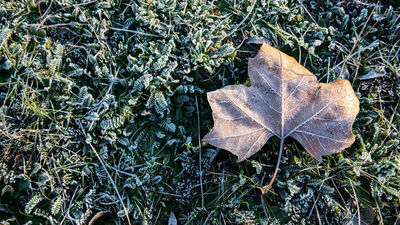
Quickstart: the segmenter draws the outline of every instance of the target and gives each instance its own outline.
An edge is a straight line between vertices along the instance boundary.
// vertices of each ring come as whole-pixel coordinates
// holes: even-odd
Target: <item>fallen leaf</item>
[[[359,225],[357,224],[364,225],[368,225],[373,224],[373,223],[375,219],[375,212],[371,205],[366,206],[368,207],[362,208],[360,210],[360,215],[356,212],[351,216],[353,217],[343,222],[343,225]]]
[[[175,214],[172,212],[170,212],[169,220],[168,221],[168,225],[177,225],[177,220]]]
[[[372,70],[370,71],[366,74],[361,76],[360,78],[359,76],[359,80],[363,80],[372,79],[378,78],[384,76],[384,74],[376,72],[375,70]]]
[[[276,136],[281,139],[281,153],[284,138],[291,137],[295,139],[314,157],[320,161],[322,156],[339,152],[350,146],[356,138],[352,132],[352,125],[359,110],[359,102],[348,80],[337,80],[327,84],[318,82],[316,77],[293,58],[266,44],[263,44],[256,57],[249,59],[248,71],[251,83],[250,88],[243,85],[232,85],[207,93],[208,100],[213,111],[214,127],[202,140],[214,146],[230,151],[238,157],[238,161],[242,161],[248,158],[260,150],[270,137]]]
[[[264,43],[270,43],[272,42],[268,39],[264,37],[260,37],[255,36],[251,37],[245,40],[245,44],[255,44],[260,45]]]
[[[94,225],[97,220],[101,217],[105,215],[107,212],[103,211],[100,211],[96,213],[89,222],[88,225]]]

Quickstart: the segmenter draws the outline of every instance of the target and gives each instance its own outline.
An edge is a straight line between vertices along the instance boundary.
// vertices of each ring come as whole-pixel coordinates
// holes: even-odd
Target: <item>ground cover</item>
[[[400,219],[400,166],[399,143],[400,9],[397,1],[267,1],[195,1],[67,0],[1,1],[0,9],[0,222],[6,224],[87,224],[95,220],[96,224],[164,224],[176,220],[178,224],[337,224],[358,219],[373,223],[397,224]],[[234,155],[198,141],[213,127],[211,112],[205,93],[230,84],[250,84],[247,74],[247,59],[254,56],[263,41],[292,56],[324,82],[342,79],[350,80],[360,102],[360,111],[353,128],[357,142],[341,153],[327,156],[319,163],[294,140],[286,140],[280,170],[271,191],[262,197],[253,195],[253,188],[269,181],[278,156],[279,139],[272,138],[260,152],[243,162],[237,163]]]

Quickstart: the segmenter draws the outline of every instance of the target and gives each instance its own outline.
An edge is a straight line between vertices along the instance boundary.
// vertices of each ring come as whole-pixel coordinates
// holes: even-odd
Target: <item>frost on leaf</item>
[[[325,155],[339,152],[348,147],[354,142],[355,137],[352,131],[352,125],[359,110],[359,102],[348,80],[337,80],[327,84],[318,82],[316,77],[293,58],[266,44],[263,44],[256,57],[249,59],[248,73],[251,81],[251,86],[247,87],[243,85],[232,85],[207,93],[208,99],[213,112],[214,128],[202,139],[207,143],[229,151],[238,156],[238,161],[243,161],[259,151],[271,136],[275,135],[282,140],[288,137],[293,137],[314,157],[319,160]]]

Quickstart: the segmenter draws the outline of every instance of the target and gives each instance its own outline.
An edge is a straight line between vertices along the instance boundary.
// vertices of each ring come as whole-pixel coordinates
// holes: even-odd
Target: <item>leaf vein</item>
[[[271,89],[274,93],[280,97],[281,97],[281,94],[276,91],[268,81],[268,80],[263,77],[265,76],[262,76],[260,72],[259,73],[258,69],[255,69],[255,70],[259,75],[266,83]]]
[[[300,85],[304,79],[304,76],[303,76],[300,81],[296,86],[294,89],[284,101],[285,102],[291,97],[293,93],[295,93],[297,89]]]
[[[289,132],[288,133],[285,137],[287,137],[297,130],[297,129],[305,124],[311,120],[320,113],[330,106],[334,101],[332,101],[330,102],[322,108],[316,113],[306,120],[294,128]]]
[[[294,132],[300,132],[298,133],[306,134],[320,138],[326,139],[337,142],[342,143],[347,143],[349,142],[343,141],[342,141],[329,137],[321,135],[316,134],[311,132],[301,130],[297,130]]]
[[[222,139],[232,138],[245,136],[248,135],[255,133],[261,130],[265,130],[265,128],[261,128],[261,129],[254,130],[250,132],[242,134],[229,136],[217,137],[216,138],[202,139],[205,141],[213,140]]]
[[[276,135],[275,132],[272,131],[272,129],[266,126],[260,122],[256,120],[252,117],[243,109],[228,95],[223,91],[221,92],[238,108],[245,114],[247,115],[254,121],[263,127],[268,130],[276,136],[280,137],[278,136],[280,135]]]

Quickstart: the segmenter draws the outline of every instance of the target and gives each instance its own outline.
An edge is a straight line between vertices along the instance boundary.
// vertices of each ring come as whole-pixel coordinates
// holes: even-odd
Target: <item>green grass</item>
[[[97,219],[95,224],[167,224],[172,212],[179,224],[341,224],[345,221],[371,221],[375,224],[398,224],[400,220],[400,151],[399,147],[400,51],[400,9],[397,1],[256,1],[244,1],[104,0],[91,1],[65,0],[17,0],[0,2],[0,224],[86,224]],[[255,55],[263,40],[295,58],[317,76],[322,83],[342,78],[350,81],[360,101],[360,112],[352,130],[357,136],[356,142],[343,152],[325,157],[319,163],[294,140],[286,140],[279,174],[270,191],[262,197],[253,195],[253,187],[267,184],[273,173],[280,141],[272,137],[262,150],[244,162],[237,163],[234,155],[198,141],[214,125],[205,93],[230,84],[249,84],[247,73],[247,59]],[[383,75],[372,79],[359,79],[370,71]]]

